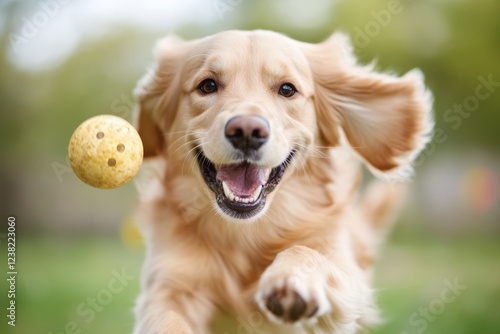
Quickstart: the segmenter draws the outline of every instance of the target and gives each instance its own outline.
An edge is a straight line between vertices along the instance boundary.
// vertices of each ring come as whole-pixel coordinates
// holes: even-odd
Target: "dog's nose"
[[[241,116],[235,116],[228,121],[225,127],[225,136],[234,148],[244,151],[255,150],[259,149],[264,144],[267,142],[270,132],[269,123],[262,117],[255,115],[243,115]]]

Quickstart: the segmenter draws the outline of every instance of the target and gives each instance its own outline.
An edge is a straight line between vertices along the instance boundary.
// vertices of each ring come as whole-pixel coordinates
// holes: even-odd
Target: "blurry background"
[[[6,326],[7,291],[4,277],[0,289],[0,333],[128,333],[133,326],[132,307],[138,290],[143,248],[131,227],[135,196],[133,183],[115,190],[97,190],[80,182],[69,168],[66,149],[71,133],[83,120],[98,114],[114,114],[130,120],[134,104],[133,87],[152,60],[151,50],[156,40],[167,33],[174,32],[189,40],[227,29],[269,29],[282,32],[296,39],[312,42],[324,40],[332,31],[342,30],[351,36],[361,63],[376,59],[379,69],[402,73],[419,66],[435,96],[436,133],[433,140],[417,161],[411,200],[383,252],[377,269],[376,282],[378,297],[386,323],[369,333],[498,333],[500,326],[500,204],[498,196],[500,181],[500,2],[496,0],[388,0],[344,1],[308,0],[244,1],[238,0],[146,1],[52,0],[16,1],[3,0],[0,4],[0,114],[1,256],[2,272],[6,273],[6,248],[7,216],[15,215],[17,223],[17,327]],[[241,329],[238,333],[252,333],[252,326]]]

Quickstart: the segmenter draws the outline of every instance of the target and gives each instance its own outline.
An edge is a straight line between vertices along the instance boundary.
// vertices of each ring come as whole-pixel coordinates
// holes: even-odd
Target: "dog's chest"
[[[260,249],[260,251],[248,249],[237,244],[235,247],[229,247],[217,251],[212,260],[217,269],[215,280],[230,280],[237,284],[242,289],[246,289],[257,281],[264,270],[271,262],[275,255],[276,254],[268,254]]]

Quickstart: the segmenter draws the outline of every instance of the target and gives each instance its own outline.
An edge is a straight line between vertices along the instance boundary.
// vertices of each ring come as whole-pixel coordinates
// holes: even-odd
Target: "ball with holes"
[[[119,117],[110,115],[100,115],[84,121],[75,131],[71,137],[68,150],[70,162],[73,170],[82,181],[97,188],[108,189],[119,187],[132,179],[138,171],[142,163],[143,157],[143,147],[141,139],[135,128],[125,120]]]

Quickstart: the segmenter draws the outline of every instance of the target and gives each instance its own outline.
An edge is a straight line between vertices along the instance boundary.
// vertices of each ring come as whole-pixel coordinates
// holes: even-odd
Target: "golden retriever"
[[[159,41],[155,50],[156,64],[137,85],[138,104],[135,123],[144,142],[145,156],[153,159],[157,172],[139,187],[141,198],[138,219],[147,244],[141,294],[137,301],[135,333],[269,333],[354,333],[377,322],[378,316],[371,279],[372,264],[387,221],[400,197],[397,187],[378,181],[360,198],[356,197],[360,181],[360,161],[377,174],[401,178],[411,173],[411,162],[429,139],[433,125],[431,109],[432,95],[425,89],[421,72],[414,70],[401,77],[375,72],[373,66],[361,66],[356,63],[349,40],[345,35],[337,33],[320,44],[303,43],[271,31],[228,31],[188,42],[172,35]]]

